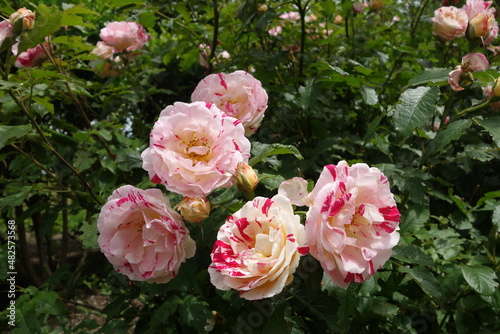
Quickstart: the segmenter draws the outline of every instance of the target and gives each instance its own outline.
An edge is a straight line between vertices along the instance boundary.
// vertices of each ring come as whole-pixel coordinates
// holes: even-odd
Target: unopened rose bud
[[[477,37],[482,38],[486,38],[489,36],[490,32],[493,27],[495,23],[495,18],[493,14],[489,13],[480,13],[475,15],[473,19],[470,20],[468,28],[468,37],[472,39]]]
[[[342,16],[340,15],[336,15],[334,19],[334,24],[341,25],[344,21]]]
[[[178,210],[179,210],[184,220],[193,223],[198,223],[202,221],[208,217],[210,213],[210,202],[205,198],[199,198],[189,197],[185,196],[181,201],[178,206]]]
[[[235,175],[237,180],[236,185],[239,190],[242,191],[246,198],[253,198],[253,192],[259,182],[258,177],[252,167],[247,164],[243,162],[239,162],[237,166],[236,173]]]
[[[34,12],[23,7],[23,8],[18,9],[18,11],[10,15],[9,20],[13,27],[18,20],[22,20],[22,29],[25,30],[30,30],[34,28],[36,16]]]
[[[500,97],[500,83],[498,81],[499,79],[497,78],[494,83],[492,88],[493,96]]]
[[[258,10],[260,12],[264,12],[268,10],[268,6],[266,4],[262,3],[260,5],[259,3]]]

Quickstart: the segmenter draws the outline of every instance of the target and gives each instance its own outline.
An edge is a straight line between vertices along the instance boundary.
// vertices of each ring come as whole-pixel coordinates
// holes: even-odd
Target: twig
[[[208,58],[208,73],[212,73],[213,71],[213,64],[212,60],[215,58],[217,43],[218,45],[218,39],[219,17],[218,2],[217,0],[213,0],[214,14],[214,21],[213,36],[210,54]]]

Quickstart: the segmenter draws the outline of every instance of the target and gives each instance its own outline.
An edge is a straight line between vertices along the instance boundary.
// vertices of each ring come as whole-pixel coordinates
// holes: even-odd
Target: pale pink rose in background
[[[195,254],[196,245],[189,235],[179,214],[171,208],[168,198],[158,189],[141,190],[130,185],[125,185],[115,190],[101,210],[97,223],[99,233],[98,242],[101,250],[117,272],[122,273],[132,280],[160,283],[165,283],[175,277],[182,263]]]
[[[471,82],[472,78],[471,72],[486,71],[489,67],[489,63],[487,59],[483,54],[479,53],[470,53],[463,57],[462,60],[461,65],[457,66],[453,71],[449,73],[448,82],[454,91],[460,91],[464,89],[461,85],[467,84]]]
[[[447,7],[442,7],[438,9],[434,12],[434,17],[430,19],[433,23],[434,31],[433,33],[438,36],[442,39],[447,41],[462,37],[464,36],[466,31],[469,19],[465,10],[461,9],[451,6]]]
[[[357,2],[353,4],[353,11],[354,9],[355,13],[359,13],[358,14],[363,12],[364,8],[368,7],[368,5],[367,3],[363,1],[364,2]]]
[[[30,30],[34,28],[36,16],[34,12],[33,12],[24,7],[19,9],[14,13],[10,15],[9,20],[12,25],[15,25],[18,20],[22,20],[22,24],[23,30]]]
[[[228,74],[224,73],[211,74],[200,81],[191,96],[191,101],[201,101],[213,103],[228,115],[241,121],[245,129],[245,135],[249,136],[256,132],[264,116],[264,113],[267,108],[268,96],[260,81],[247,72],[239,70]]]
[[[299,12],[294,11],[290,11],[292,12],[289,12],[279,15],[279,18],[288,20],[292,21],[296,21],[300,20],[300,16]]]
[[[208,70],[209,66],[208,60],[210,56],[211,48],[209,45],[204,44],[200,44],[198,47],[199,51],[199,64]],[[230,56],[229,52],[225,51],[225,50],[215,55],[216,59],[215,63],[216,62],[221,58],[225,59],[229,59],[231,57]]]
[[[250,155],[250,143],[244,135],[244,128],[239,120],[228,116],[211,103],[201,102],[185,103],[177,102],[162,111],[150,134],[150,147],[143,151],[142,155],[143,163],[143,168],[147,171],[152,182],[164,184],[168,190],[190,197],[205,197],[215,189],[231,187],[235,182],[234,174],[239,162],[247,162]]]
[[[120,22],[112,22],[107,24],[106,27],[102,28],[100,32],[100,37],[105,44],[112,46],[115,50],[115,52],[120,52],[125,50],[129,52],[137,50],[143,47],[151,37],[138,22],[130,22],[122,21]]]
[[[4,20],[0,22],[0,46],[4,40],[8,37],[13,37],[13,27],[8,20]]]
[[[362,163],[355,164],[350,167],[345,161],[341,161],[336,165],[329,165],[325,166],[311,194],[313,204],[308,211],[306,221],[306,233],[311,255],[315,257],[321,264],[325,272],[335,284],[341,287],[346,287],[352,282],[363,282],[380,269],[392,254],[392,249],[399,241],[398,225],[400,216],[387,179],[380,170]]]
[[[281,34],[283,29],[281,26],[278,26],[274,27],[269,30],[268,31],[269,34],[273,36],[277,36]]]
[[[344,23],[344,18],[340,15],[336,15],[334,19],[334,24],[340,25]],[[325,25],[324,24],[320,24],[321,27],[325,27]]]
[[[293,280],[293,275],[299,263],[300,256],[309,252],[306,243],[304,226],[300,222],[300,217],[294,214],[292,206],[286,198],[280,195],[276,195],[272,198],[257,197],[252,201],[247,203],[238,211],[228,218],[219,230],[216,241],[211,254],[212,263],[208,269],[212,284],[217,288],[223,290],[235,289],[239,291],[240,296],[248,300],[255,300],[273,296],[281,292],[285,286]]]
[[[18,57],[15,62],[15,66],[19,68],[23,68],[34,67],[40,66],[48,57],[43,48],[48,49],[49,45],[47,43],[41,44],[27,50],[17,55],[18,51],[18,42],[12,46],[12,53]]]
[[[300,177],[295,177],[285,181],[283,181],[280,185],[277,193],[285,197],[293,204],[299,206],[310,206],[313,204],[309,197],[309,193],[307,189],[308,185],[308,181]]]
[[[103,59],[112,59],[112,57],[114,53],[114,48],[111,46],[101,41],[99,41],[91,52],[91,53],[96,55],[100,58]]]

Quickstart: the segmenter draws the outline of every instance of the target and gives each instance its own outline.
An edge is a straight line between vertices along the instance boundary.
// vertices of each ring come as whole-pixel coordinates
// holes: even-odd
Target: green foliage
[[[248,0],[222,1],[138,1],[134,0],[78,1],[43,0],[34,2],[2,0],[0,12],[5,19],[20,6],[36,11],[35,29],[22,32],[20,24],[0,45],[0,211],[6,223],[0,226],[0,277],[7,271],[7,220],[16,220],[16,328],[7,327],[7,298],[1,297],[0,329],[19,333],[201,333],[208,331],[215,333],[493,333],[500,332],[499,247],[500,225],[500,121],[497,97],[490,99],[482,90],[498,77],[499,58],[475,40],[439,41],[429,21],[440,2],[420,1],[385,1],[381,10],[367,8],[356,14],[352,1],[265,1]],[[194,86],[208,73],[248,70],[261,81],[270,99],[261,127],[249,138],[252,145],[250,163],[255,169],[260,181],[255,193],[273,197],[282,181],[299,175],[314,183],[324,165],[346,160],[350,163],[363,162],[381,169],[390,181],[401,214],[399,243],[393,250],[392,257],[371,279],[344,289],[334,285],[312,255],[303,256],[292,281],[280,295],[258,301],[245,301],[234,291],[219,291],[211,284],[207,269],[217,232],[227,217],[243,206],[245,200],[236,187],[214,191],[209,197],[213,210],[204,222],[187,226],[197,243],[197,255],[185,262],[176,278],[166,284],[137,283],[114,271],[99,250],[96,221],[102,206],[113,190],[127,183],[144,189],[153,187],[142,167],[141,153],[148,145],[150,131],[161,110],[177,101],[189,102]],[[147,46],[114,68],[120,74],[107,76],[101,72],[109,63],[91,53],[99,38],[100,29],[112,21],[139,21],[151,36]],[[447,75],[470,49],[486,54],[491,65],[489,71],[474,73],[474,80],[460,92],[451,91]],[[43,42],[51,55],[39,67],[17,69],[11,47],[18,40],[20,53]],[[278,16],[290,11],[299,11],[304,21],[285,20]],[[209,55],[200,54],[199,44],[211,46]],[[166,193],[175,207],[182,196]],[[281,34],[270,34],[268,30],[280,26]],[[10,288],[3,279],[2,294]]]

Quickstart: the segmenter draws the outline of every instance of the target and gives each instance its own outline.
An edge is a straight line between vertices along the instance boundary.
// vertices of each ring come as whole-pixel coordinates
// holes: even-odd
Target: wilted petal
[[[449,73],[448,82],[453,90],[456,91],[460,91],[464,89],[464,88],[460,86],[460,78],[463,72],[460,66],[458,68]]]
[[[469,69],[476,72],[479,71],[484,71],[488,69],[489,67],[489,63],[486,57],[486,56],[481,53],[472,53],[465,55],[462,59],[462,68],[467,65]]]

